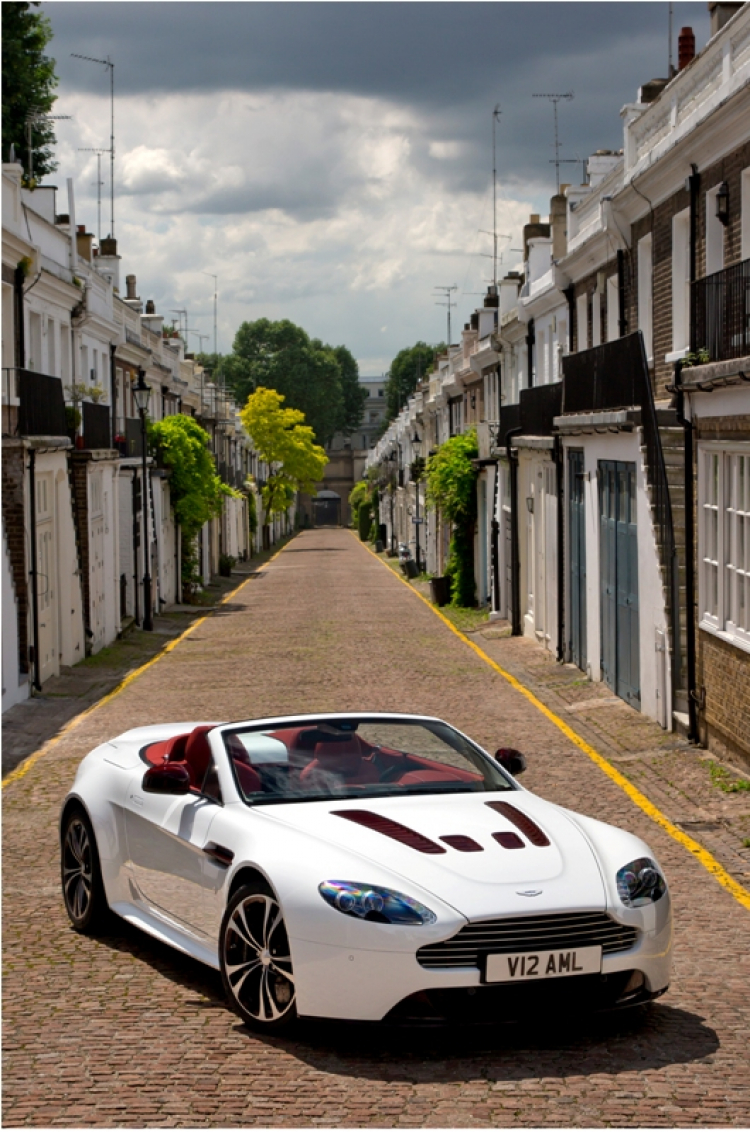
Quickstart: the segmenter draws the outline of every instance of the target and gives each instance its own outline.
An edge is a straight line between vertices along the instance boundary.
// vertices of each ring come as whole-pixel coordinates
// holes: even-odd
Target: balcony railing
[[[691,344],[695,350],[706,349],[711,362],[746,356],[750,353],[750,258],[740,263],[696,281],[691,285]]]
[[[112,447],[110,416],[109,405],[84,402],[82,406],[84,447],[88,449],[108,449]]]
[[[3,371],[3,395],[4,409],[3,430],[9,434],[23,436],[46,436],[65,437],[68,432],[62,383],[60,378],[20,368],[11,368]],[[17,405],[17,412],[11,412],[13,405]]]
[[[546,436],[552,436],[554,418],[560,415],[562,407],[562,381],[549,384],[536,386],[521,391],[519,398],[521,413],[521,423],[525,433],[529,435]]]
[[[598,412],[628,408],[640,405],[643,394],[641,366],[643,348],[639,331],[596,347],[564,356],[562,360],[563,370],[563,398],[562,409],[564,413]]]

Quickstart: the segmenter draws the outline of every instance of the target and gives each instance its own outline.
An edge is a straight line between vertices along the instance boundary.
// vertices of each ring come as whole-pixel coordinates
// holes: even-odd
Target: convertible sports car
[[[111,911],[182,952],[220,970],[230,1004],[248,1024],[265,1029],[282,1029],[300,1016],[356,1020],[459,1019],[502,1021],[524,1017],[536,1006],[577,1012],[645,1003],[666,991],[669,981],[672,939],[670,897],[662,871],[648,845],[628,833],[542,800],[514,781],[526,762],[520,752],[501,748],[492,758],[468,737],[435,717],[359,713],[285,717],[226,724],[184,723],[135,728],[98,747],[82,760],[60,817],[62,888],[68,916],[78,932],[102,931]]]

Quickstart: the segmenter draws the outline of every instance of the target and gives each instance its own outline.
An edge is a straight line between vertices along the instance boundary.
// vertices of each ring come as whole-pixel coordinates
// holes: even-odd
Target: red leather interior
[[[314,752],[314,758],[302,771],[300,777],[301,784],[313,780],[318,771],[335,774],[348,783],[375,784],[381,779],[376,765],[365,757],[372,749],[370,745],[362,742],[356,734],[343,739],[317,743]]]
[[[166,761],[181,761],[184,757],[184,752],[188,734],[180,734],[164,740],[147,745],[143,753],[146,760],[153,765],[159,765]]]
[[[243,794],[248,795],[262,791],[262,783],[259,775],[252,767],[245,762],[241,761],[233,756],[233,763],[238,783]]]

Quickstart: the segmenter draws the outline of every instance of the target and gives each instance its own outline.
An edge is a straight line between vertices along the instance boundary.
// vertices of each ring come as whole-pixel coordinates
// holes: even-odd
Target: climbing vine
[[[477,516],[476,482],[478,473],[472,462],[478,455],[476,431],[472,428],[465,433],[447,439],[426,462],[426,505],[438,511],[442,520],[449,523],[452,529],[448,561],[445,572],[451,579],[451,600],[453,605],[472,607],[475,603],[474,556],[474,534]]]
[[[161,463],[170,470],[170,494],[176,520],[180,526],[182,542],[182,583],[190,588],[197,582],[198,566],[195,542],[200,529],[208,520],[221,514],[224,496],[238,496],[236,491],[222,482],[216,471],[214,461],[209,448],[209,435],[190,415],[178,414],[157,422],[150,422],[148,430],[149,442],[156,450]]]

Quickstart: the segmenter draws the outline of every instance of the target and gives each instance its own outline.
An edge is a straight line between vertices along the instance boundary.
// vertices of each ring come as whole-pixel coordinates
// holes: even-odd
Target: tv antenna
[[[497,181],[496,170],[496,126],[501,116],[501,111],[500,104],[496,104],[492,113],[492,136],[493,158],[493,284],[497,286],[497,200],[496,185]]]
[[[26,118],[27,146],[28,170],[27,175],[30,183],[33,179],[33,126],[43,122],[62,120],[69,120],[73,117],[70,115],[52,115],[37,111],[32,111]]]
[[[554,113],[554,137],[555,159],[550,163],[554,163],[556,167],[556,178],[557,192],[559,195],[560,183],[559,166],[561,162],[559,155],[560,146],[558,130],[558,103],[564,100],[571,101],[574,97],[574,93],[571,91],[561,94],[535,93],[532,97],[545,98],[553,103]]]
[[[214,283],[213,308],[213,326],[214,352],[215,358],[217,354],[217,285],[218,275],[203,271],[202,274],[213,279]]]
[[[188,324],[188,313],[186,309],[171,308],[170,313],[176,313],[180,316],[179,321],[179,325],[178,332],[183,339],[187,344]],[[184,316],[185,323],[183,331],[182,316]]]
[[[80,59],[108,67],[110,72],[111,129],[109,149],[102,151],[110,153],[110,182],[111,212],[110,237],[115,238],[114,187],[114,169],[115,149],[114,126],[114,64],[108,56],[105,60],[71,52],[71,57]]]
[[[92,152],[97,154],[97,179],[96,183],[97,187],[97,239],[101,244],[101,188],[103,184],[101,177],[101,154],[109,152],[107,149],[100,149],[88,147],[78,147],[80,152]]]
[[[451,310],[454,305],[451,296],[451,292],[459,290],[456,284],[451,286],[436,286],[434,291],[443,292],[446,301],[436,302],[435,305],[439,305],[447,307],[447,332],[448,338],[446,347],[450,348],[451,342]]]

